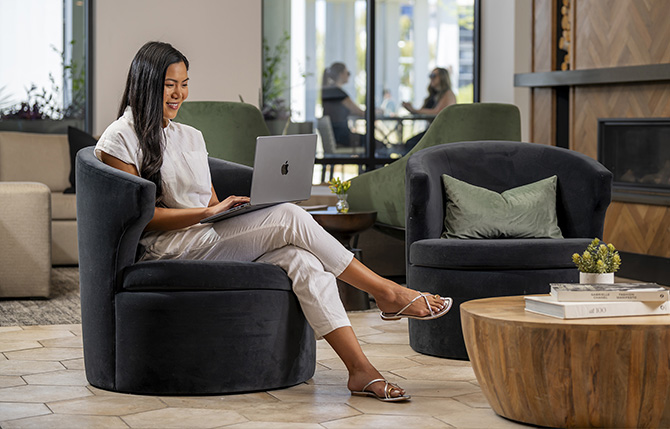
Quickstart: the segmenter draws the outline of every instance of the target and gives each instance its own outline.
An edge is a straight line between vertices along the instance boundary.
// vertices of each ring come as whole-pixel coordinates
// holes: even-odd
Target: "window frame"
[[[376,51],[376,0],[366,0],[366,30],[367,34],[366,45],[366,133],[365,142],[367,150],[365,155],[354,157],[339,157],[315,158],[315,164],[324,167],[328,165],[356,165],[370,171],[392,162],[397,159],[375,157],[374,130],[376,113],[375,111],[376,101],[375,97],[376,73],[375,57]],[[480,46],[481,0],[474,0],[473,11],[474,16],[473,43],[473,103],[480,102]],[[262,13],[263,24],[262,28],[265,32],[265,14]],[[263,41],[265,37],[263,33],[262,37]]]

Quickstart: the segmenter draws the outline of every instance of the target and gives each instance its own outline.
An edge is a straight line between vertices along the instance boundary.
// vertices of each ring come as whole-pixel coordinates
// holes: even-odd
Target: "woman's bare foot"
[[[377,370],[372,367],[371,369],[364,371],[359,371],[349,374],[349,380],[347,386],[350,391],[355,392],[361,392],[366,385],[371,381],[377,379],[385,379]],[[374,392],[378,397],[383,398],[385,397],[385,383],[381,382],[377,382],[372,384],[365,389],[369,392]],[[404,389],[393,386],[389,392],[389,396],[393,398],[404,396],[406,393]]]
[[[422,293],[399,285],[393,282],[389,281],[389,286],[385,292],[374,295],[377,305],[382,312],[387,313],[395,313],[399,311],[414,299]],[[421,317],[430,315],[432,310],[433,314],[445,309],[446,304],[443,298],[438,295],[427,295],[426,293],[426,299],[420,299],[415,300],[408,308],[403,311],[403,314]],[[427,299],[431,309],[425,304]]]
[[[394,314],[400,311],[422,293],[409,289],[376,274],[356,259],[353,259],[347,268],[337,278],[342,280],[357,288],[373,295],[380,310],[385,313]],[[431,315],[431,309],[434,314],[442,311],[451,304],[451,300],[445,300],[436,295],[426,294],[426,298],[417,299],[407,308],[403,310],[403,315],[422,317]],[[426,306],[426,299],[430,307]]]
[[[349,374],[348,387],[351,393],[362,394],[364,387],[366,392],[374,392],[378,399],[382,399],[386,398],[386,383],[380,382],[370,384],[371,381],[384,378],[373,366],[363,352],[359,342],[350,326],[344,326],[324,335],[324,339],[330,344],[346,366]],[[389,396],[392,398],[398,398],[404,396],[405,390],[389,385]],[[404,400],[409,398],[398,399]]]

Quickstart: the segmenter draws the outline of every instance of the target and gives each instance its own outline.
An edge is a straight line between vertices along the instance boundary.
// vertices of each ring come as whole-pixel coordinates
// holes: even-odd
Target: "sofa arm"
[[[51,259],[51,191],[45,184],[32,182],[0,182],[0,297],[48,297],[50,289]]]

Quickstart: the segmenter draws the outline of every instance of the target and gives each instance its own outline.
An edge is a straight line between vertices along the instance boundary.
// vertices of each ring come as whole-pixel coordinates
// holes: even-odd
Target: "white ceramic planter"
[[[614,283],[614,273],[588,273],[580,272],[580,284],[610,284]]]

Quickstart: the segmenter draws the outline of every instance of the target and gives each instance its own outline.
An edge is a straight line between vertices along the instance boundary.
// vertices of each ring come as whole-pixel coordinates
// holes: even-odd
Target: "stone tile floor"
[[[314,378],[305,383],[286,389],[248,394],[199,397],[166,397],[119,394],[98,389],[87,384],[84,372],[80,325],[0,327],[0,428],[231,428],[240,429],[393,428],[495,428],[530,427],[509,421],[496,415],[488,405],[479,387],[469,362],[436,358],[416,353],[408,346],[407,321],[381,322],[377,311],[350,312],[352,323],[364,350],[376,367],[390,380],[403,386],[414,398],[408,403],[383,403],[372,398],[352,397],[346,388],[346,372],[342,363],[325,341],[318,341],[317,370]]]

